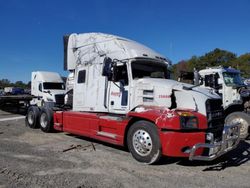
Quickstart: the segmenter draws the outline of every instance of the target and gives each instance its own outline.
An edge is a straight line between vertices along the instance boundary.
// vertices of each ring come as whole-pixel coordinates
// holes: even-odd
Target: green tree
[[[237,69],[241,71],[243,77],[246,78],[250,78],[250,53],[245,53],[247,54],[244,54],[240,56],[233,62],[232,66]]]
[[[24,88],[22,89],[26,88],[26,84],[21,81],[16,81],[14,85],[15,87]]]
[[[199,58],[199,59],[201,63],[203,68],[210,66],[220,66],[218,65],[226,66],[230,66],[237,58],[236,54],[233,53],[225,50],[222,50],[218,48],[217,48],[212,51],[207,53]]]
[[[1,79],[0,82],[0,88],[2,88],[7,87],[12,85],[10,81],[11,80],[5,79]]]
[[[236,54],[229,51],[224,50],[217,48],[201,56],[193,56],[189,59],[185,61],[183,61],[183,60],[178,63],[174,65],[173,72],[174,78],[177,79],[179,75],[180,71],[186,71],[190,72],[194,70],[194,68],[198,70],[205,69],[206,67],[219,66],[231,66],[237,68],[243,67],[249,72],[250,67],[249,64],[249,54],[246,54],[237,58]],[[244,71],[245,76],[246,75],[246,71]]]

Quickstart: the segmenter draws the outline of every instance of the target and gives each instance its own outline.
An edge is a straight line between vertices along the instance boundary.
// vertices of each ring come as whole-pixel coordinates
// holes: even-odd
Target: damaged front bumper
[[[230,125],[226,125],[223,130],[222,139],[221,141],[217,142],[213,140],[213,137],[214,136],[210,135],[211,138],[210,143],[200,143],[196,144],[192,147],[190,151],[189,160],[194,160],[211,161],[215,159],[233,149],[236,148],[240,140],[240,124],[238,123],[236,124]],[[205,155],[196,155],[198,149],[209,149],[208,155],[204,156]]]

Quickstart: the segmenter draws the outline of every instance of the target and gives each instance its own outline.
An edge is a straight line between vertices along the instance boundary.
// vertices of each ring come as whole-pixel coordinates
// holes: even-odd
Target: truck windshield
[[[44,83],[43,84],[43,88],[46,90],[51,90],[49,89],[54,90],[64,90],[65,88],[65,87],[64,83],[56,83],[50,82],[46,82]]]
[[[155,62],[153,61],[140,60],[132,62],[131,66],[132,68],[132,73],[133,79],[143,78],[147,77],[148,78],[156,78],[167,79],[168,76],[167,65],[163,63]]]
[[[224,71],[223,75],[225,83],[227,86],[231,86],[244,85],[244,84],[239,73],[225,72]]]

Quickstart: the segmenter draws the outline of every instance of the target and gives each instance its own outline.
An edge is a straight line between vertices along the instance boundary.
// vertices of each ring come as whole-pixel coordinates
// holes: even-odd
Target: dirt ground
[[[122,148],[85,138],[65,133],[51,133],[47,134],[42,132],[38,129],[31,129],[25,126],[25,121],[22,115],[0,110],[0,188],[9,187],[73,187],[77,188],[96,187],[177,187],[234,187],[250,187],[250,141],[242,141],[237,149],[227,154],[212,162],[191,162],[186,159],[172,158],[163,158],[158,165],[147,165],[136,162],[132,157],[129,152]],[[74,145],[75,149],[66,151]]]

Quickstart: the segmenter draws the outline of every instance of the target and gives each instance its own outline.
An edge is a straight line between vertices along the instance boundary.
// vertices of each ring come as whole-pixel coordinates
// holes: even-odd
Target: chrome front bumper
[[[236,148],[240,140],[240,125],[239,123],[228,126],[224,126],[222,137],[222,140],[218,142],[215,142],[212,137],[211,142],[212,143],[199,143],[194,145],[190,151],[189,160],[194,160],[211,161],[215,159],[233,149]],[[200,155],[196,155],[197,150],[201,148],[206,149],[206,148],[209,149],[209,154],[206,156]]]

